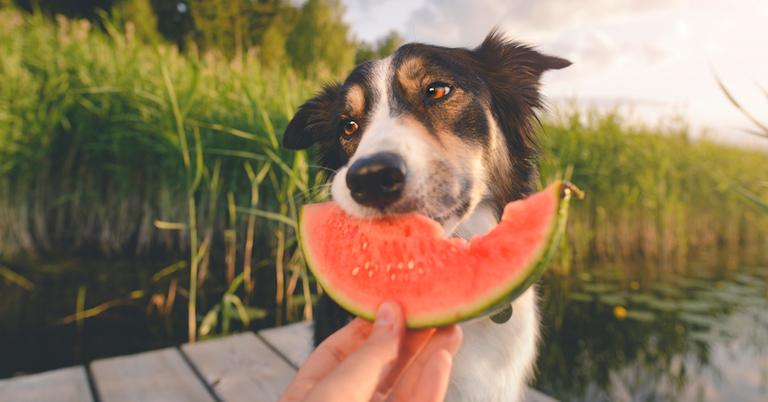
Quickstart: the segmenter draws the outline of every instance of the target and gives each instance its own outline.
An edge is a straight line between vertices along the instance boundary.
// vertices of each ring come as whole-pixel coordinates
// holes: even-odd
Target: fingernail
[[[380,327],[391,327],[395,320],[396,311],[394,303],[388,301],[381,304],[377,312],[375,326]]]

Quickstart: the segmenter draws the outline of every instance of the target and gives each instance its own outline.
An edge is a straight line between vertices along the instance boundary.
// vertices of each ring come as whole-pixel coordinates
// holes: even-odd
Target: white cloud
[[[674,7],[681,0],[599,0],[585,1],[563,0],[474,0],[428,0],[410,16],[406,36],[415,40],[427,41],[448,45],[470,45],[479,41],[493,26],[498,26],[507,31],[540,41],[545,40],[558,33],[635,15],[642,13],[654,12]]]
[[[387,0],[382,2],[347,0],[349,21],[359,36],[372,39],[394,28],[403,33],[407,39],[449,46],[476,46],[494,25],[513,38],[536,45],[545,52],[571,59],[575,65],[564,70],[545,75],[545,92],[552,97],[574,97],[584,99],[622,99],[649,100],[668,107],[658,107],[658,114],[682,112],[695,126],[734,127],[749,125],[726,101],[715,84],[713,70],[717,71],[743,101],[768,120],[768,103],[755,85],[756,81],[768,87],[768,0],[588,0]]]

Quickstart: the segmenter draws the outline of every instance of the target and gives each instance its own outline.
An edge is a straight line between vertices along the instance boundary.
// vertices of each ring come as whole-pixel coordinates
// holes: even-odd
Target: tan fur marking
[[[352,116],[360,116],[364,114],[365,108],[365,99],[363,89],[358,85],[354,85],[347,90],[346,97],[346,104],[348,109]]]
[[[415,93],[420,91],[423,84],[423,80],[425,75],[424,60],[418,57],[413,57],[402,62],[397,71],[397,79],[407,93]]]

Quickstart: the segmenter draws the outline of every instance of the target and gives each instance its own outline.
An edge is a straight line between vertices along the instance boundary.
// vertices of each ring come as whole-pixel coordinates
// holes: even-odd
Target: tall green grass
[[[225,212],[226,193],[234,191],[235,205],[249,205],[252,198],[246,164],[257,171],[266,163],[272,167],[269,184],[260,188],[260,202],[268,211],[280,208],[279,185],[285,177],[304,181],[293,187],[307,188],[307,171],[293,172],[293,165],[305,159],[279,150],[275,127],[283,127],[298,102],[309,95],[315,86],[289,72],[262,69],[255,56],[229,63],[211,56],[181,55],[171,46],[152,47],[137,42],[130,36],[111,29],[107,35],[94,29],[86,22],[59,19],[57,27],[38,17],[4,13],[0,27],[0,139],[0,161],[2,213],[0,220],[0,251],[5,254],[91,250],[96,248],[103,254],[128,254],[186,248],[188,234],[156,231],[153,221],[187,222],[187,192],[194,192],[201,206],[199,228],[211,227]]]
[[[106,33],[78,20],[58,19],[55,24],[41,17],[0,10],[0,257],[84,253],[112,256],[172,256],[181,259],[156,274],[152,281],[168,281],[167,295],[155,295],[151,301],[160,311],[170,311],[177,292],[188,300],[189,337],[229,328],[232,319],[245,323],[264,315],[266,306],[276,322],[312,317],[311,300],[317,290],[309,277],[297,248],[294,222],[299,204],[321,192],[320,169],[310,165],[308,154],[282,151],[278,138],[296,107],[330,77],[302,78],[290,70],[268,69],[255,53],[230,61],[211,55],[179,54],[173,46],[144,44],[106,22]],[[693,251],[750,244],[766,245],[768,223],[728,190],[730,177],[747,182],[768,177],[767,154],[688,139],[685,129],[647,128],[623,124],[617,114],[584,115],[574,112],[544,120],[542,181],[566,174],[587,192],[587,199],[576,204],[562,261],[599,258],[684,258]],[[224,282],[224,289],[199,312],[196,291],[212,278]],[[273,302],[253,306],[265,294]],[[187,278],[177,284],[180,272]]]
[[[767,247],[768,219],[753,208],[734,190],[734,186],[763,182],[768,175],[768,154],[763,150],[751,150],[714,143],[705,139],[692,140],[685,125],[674,123],[654,127],[626,123],[618,113],[579,112],[575,110],[556,114],[545,121],[541,137],[544,156],[541,162],[542,177],[549,178],[562,174],[572,175],[572,180],[587,193],[586,199],[575,203],[569,224],[568,248],[570,256],[580,259],[598,259],[618,260],[630,258],[643,258],[662,263],[685,261],[689,254],[722,250],[734,253],[743,246]],[[763,197],[768,192],[764,186]]]
[[[106,23],[106,32],[95,29],[87,22],[59,18],[54,25],[42,17],[3,12],[0,16],[0,155],[0,256],[86,253],[110,256],[154,255],[183,257],[188,263],[179,266],[188,272],[190,338],[194,339],[196,318],[202,313],[195,310],[196,290],[209,276],[213,266],[227,265],[226,283],[241,283],[240,303],[231,294],[219,305],[223,316],[232,311],[244,312],[254,289],[276,288],[277,321],[292,314],[294,301],[311,299],[309,284],[298,279],[307,277],[297,253],[292,229],[297,202],[306,198],[316,184],[304,153],[284,152],[279,146],[278,132],[285,126],[297,104],[312,93],[318,85],[287,71],[264,69],[254,54],[231,62],[211,55],[179,54],[173,46],[149,46]],[[254,284],[253,271],[263,266],[278,266],[276,283]]]

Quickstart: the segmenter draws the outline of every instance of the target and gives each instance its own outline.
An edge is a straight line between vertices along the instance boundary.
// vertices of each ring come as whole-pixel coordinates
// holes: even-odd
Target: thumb
[[[401,310],[395,302],[384,302],[379,308],[370,336],[360,348],[354,352],[331,373],[314,388],[308,400],[318,401],[335,400],[360,401],[370,401],[380,382],[384,380],[398,357],[400,344],[404,331],[404,324]]]

